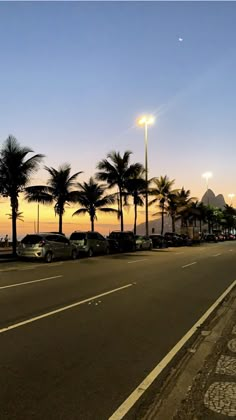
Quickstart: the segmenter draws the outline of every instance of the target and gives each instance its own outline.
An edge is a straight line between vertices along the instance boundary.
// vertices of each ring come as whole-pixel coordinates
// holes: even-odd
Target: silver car
[[[77,250],[75,246],[65,236],[61,234],[51,233],[40,233],[38,234],[29,234],[24,237],[20,243],[17,250],[17,255],[20,257],[41,259],[49,263],[55,258],[68,258],[77,259]]]
[[[91,257],[96,254],[109,254],[109,243],[106,238],[99,233],[97,232],[89,232],[76,231],[72,233],[70,237],[70,241],[77,247],[77,251],[79,255],[83,254],[88,256]]]

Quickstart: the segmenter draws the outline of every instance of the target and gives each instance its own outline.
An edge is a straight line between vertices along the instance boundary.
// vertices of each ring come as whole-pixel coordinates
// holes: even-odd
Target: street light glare
[[[138,120],[138,124],[141,125],[147,124],[148,125],[153,124],[155,120],[154,116],[151,115],[147,116],[146,115],[141,117]]]
[[[202,176],[203,178],[208,179],[212,177],[212,172],[205,172]]]

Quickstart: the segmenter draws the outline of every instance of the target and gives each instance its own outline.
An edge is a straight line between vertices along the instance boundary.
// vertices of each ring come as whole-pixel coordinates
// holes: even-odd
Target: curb
[[[208,328],[201,331],[200,335],[197,336],[195,341],[187,351],[176,366],[172,369],[164,383],[157,392],[148,409],[142,412],[142,406],[139,414],[134,418],[141,420],[162,420],[166,419],[170,420],[174,418],[178,411],[182,402],[190,390],[193,382],[198,373],[202,368],[206,360],[213,351],[216,344],[229,324],[236,309],[236,289],[234,288],[215,311],[214,316],[204,327]]]

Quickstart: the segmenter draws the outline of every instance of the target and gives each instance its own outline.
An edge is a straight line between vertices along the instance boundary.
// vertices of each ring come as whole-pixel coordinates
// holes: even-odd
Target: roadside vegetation
[[[9,217],[12,221],[12,232],[13,254],[16,255],[17,239],[17,220],[20,220],[19,197],[21,193],[28,202],[36,202],[54,206],[55,213],[58,217],[58,232],[63,233],[63,216],[67,205],[71,203],[79,207],[72,215],[88,214],[91,225],[91,231],[93,231],[98,212],[109,213],[116,213],[120,223],[120,230],[124,231],[124,209],[132,206],[134,213],[134,234],[136,230],[138,214],[138,208],[144,205],[146,188],[148,190],[150,210],[150,215],[161,215],[161,235],[164,231],[164,221],[165,215],[170,216],[172,221],[172,233],[176,231],[176,221],[180,220],[181,227],[198,227],[201,233],[203,225],[208,225],[209,234],[214,230],[229,232],[236,227],[236,211],[232,206],[226,205],[224,209],[205,205],[195,197],[191,197],[191,192],[183,187],[179,189],[174,188],[175,180],[170,180],[167,175],[156,177],[149,180],[147,186],[145,179],[145,169],[140,162],[131,163],[132,151],[126,151],[122,154],[116,151],[112,151],[107,154],[106,158],[98,162],[95,175],[86,182],[79,183],[78,179],[82,171],[71,174],[71,166],[66,163],[61,165],[58,169],[44,166],[49,176],[45,185],[31,185],[31,177],[39,168],[45,157],[41,154],[35,154],[29,147],[21,146],[14,136],[9,136],[0,149],[0,195],[9,198],[11,210]]]

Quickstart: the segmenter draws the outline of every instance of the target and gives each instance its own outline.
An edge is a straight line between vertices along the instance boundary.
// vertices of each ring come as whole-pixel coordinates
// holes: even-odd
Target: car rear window
[[[42,237],[38,235],[26,235],[22,240],[21,242],[24,244],[36,244],[40,242],[41,240],[42,242]]]
[[[79,232],[75,232],[71,234],[70,239],[71,240],[81,240],[86,239],[86,233]]]

